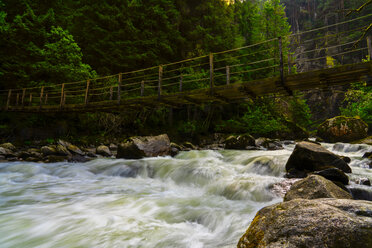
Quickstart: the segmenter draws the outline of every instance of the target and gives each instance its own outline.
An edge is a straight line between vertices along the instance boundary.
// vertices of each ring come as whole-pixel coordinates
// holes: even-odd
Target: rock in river
[[[243,150],[247,148],[247,147],[251,147],[255,146],[255,138],[248,134],[244,134],[242,135],[236,136],[232,136],[228,137],[225,141],[225,148],[228,149],[236,149]]]
[[[364,121],[359,118],[355,118],[342,116],[339,116],[329,119],[324,122],[318,127],[317,134],[320,137],[325,141],[330,142],[350,142],[362,139],[367,137],[368,125]]]
[[[351,169],[345,161],[337,155],[329,151],[320,145],[313,143],[304,141],[297,144],[293,152],[288,160],[286,164],[287,173],[294,169],[301,171],[309,172],[320,171],[331,167],[335,167],[347,173],[351,173]]]
[[[301,198],[306,199],[329,198],[350,199],[353,197],[349,193],[337,186],[337,185],[321,176],[315,175],[311,175],[306,178],[296,182],[292,185],[290,189],[286,194],[283,201],[289,201],[295,199]]]
[[[124,143],[122,143],[118,146],[117,157],[118,158],[135,159],[139,159],[145,157],[150,157],[170,155],[171,150],[170,141],[166,133],[161,135],[155,136],[133,137],[129,139]]]
[[[250,226],[246,232],[241,238],[238,244],[237,248],[272,248],[325,247],[329,248],[372,247],[372,202],[355,200],[341,199],[327,199],[310,200],[304,199],[296,199],[291,201],[275,204],[261,209],[256,215]]]

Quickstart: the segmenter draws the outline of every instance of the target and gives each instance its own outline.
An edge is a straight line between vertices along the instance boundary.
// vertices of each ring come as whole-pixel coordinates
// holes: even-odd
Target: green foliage
[[[353,117],[358,116],[366,122],[370,127],[372,124],[372,86],[367,86],[366,82],[360,82],[352,84],[352,88],[347,91],[345,95],[345,101],[344,99],[345,107],[340,107],[341,114],[349,117]]]
[[[291,121],[301,127],[305,128],[305,129],[310,127],[313,123],[311,119],[312,117],[311,111],[305,99],[300,95],[299,96],[293,97],[289,100],[289,110],[291,114]]]
[[[4,22],[4,18],[0,18],[1,32],[0,40],[1,50],[0,62],[2,65],[0,69],[0,81],[5,83],[1,86],[10,87],[29,87],[39,85],[48,85],[84,79],[95,76],[95,74],[88,65],[82,63],[82,54],[79,47],[74,41],[73,37],[65,30],[60,27],[54,26],[55,22],[54,13],[51,9],[47,13],[37,16],[29,6],[22,15],[18,15],[10,22]]]

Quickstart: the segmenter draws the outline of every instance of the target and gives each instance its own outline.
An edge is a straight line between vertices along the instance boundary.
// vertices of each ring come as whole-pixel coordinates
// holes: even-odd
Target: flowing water
[[[272,185],[283,180],[285,164],[295,145],[288,145],[284,150],[274,151],[197,151],[183,152],[174,158],[169,157],[149,158],[138,160],[129,160],[99,159],[86,163],[58,163],[50,164],[14,162],[0,164],[0,247],[30,248],[75,247],[83,248],[104,247],[152,247],[193,247],[235,247],[239,239],[249,225],[256,212],[263,207],[283,200],[269,190]],[[372,150],[372,146],[363,146],[344,144],[324,144],[332,151],[352,157],[353,177],[363,176],[372,179],[372,170],[366,168],[366,160],[361,159],[364,152]]]

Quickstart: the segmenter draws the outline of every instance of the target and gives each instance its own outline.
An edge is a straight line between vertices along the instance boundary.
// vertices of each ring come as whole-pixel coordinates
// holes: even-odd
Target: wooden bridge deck
[[[253,99],[257,97],[271,94],[278,95],[287,95],[295,91],[300,91],[312,89],[325,89],[334,86],[343,85],[364,80],[371,80],[372,74],[372,61],[355,64],[345,65],[337,67],[284,76],[283,84],[280,76],[246,82],[232,82],[226,85],[168,94],[157,96],[146,96],[123,99],[119,102],[116,100],[88,103],[76,104],[65,104],[62,108],[58,105],[32,106],[14,106],[2,107],[0,111],[25,112],[92,112],[105,111],[109,112],[114,111],[120,112],[129,110],[145,108],[154,108],[162,106],[177,108],[189,104],[193,104],[198,105],[213,102],[219,104],[227,104],[249,98]]]

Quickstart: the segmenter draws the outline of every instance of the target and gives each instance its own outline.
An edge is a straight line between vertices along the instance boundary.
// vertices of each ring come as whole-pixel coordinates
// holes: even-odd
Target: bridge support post
[[[288,74],[290,75],[292,71],[291,70],[292,62],[291,64],[292,61],[291,60],[292,58],[290,53],[288,53]]]
[[[210,53],[209,56],[210,72],[210,89],[211,93],[213,93],[214,83],[214,68],[213,57],[213,53]]]
[[[163,70],[163,66],[159,66],[159,71],[158,86],[158,95],[159,99],[162,94],[162,86]]]
[[[113,88],[111,85],[110,90],[110,101],[112,101],[113,97]]]
[[[87,80],[86,89],[85,93],[85,97],[84,104],[87,105],[89,100],[88,100],[90,83],[90,80]]]
[[[6,109],[7,111],[10,105],[11,99],[11,97],[12,92],[11,88],[8,92],[7,104],[6,105]]]
[[[288,87],[285,86],[284,77],[284,65],[283,54],[283,50],[282,37],[278,37],[279,49],[280,68],[280,82],[282,87],[286,90],[289,95],[293,95],[291,91]]]
[[[32,106],[32,103],[33,95],[34,94],[30,93],[29,98],[29,106]]]
[[[123,74],[119,73],[118,80],[118,89],[117,102],[119,106],[121,102],[121,91],[122,79],[122,75]]]
[[[39,107],[41,110],[42,106],[42,102],[44,91],[44,86],[41,87],[39,102]]]
[[[63,108],[64,102],[64,94],[65,96],[64,90],[65,84],[63,83],[61,87],[61,95],[60,104],[60,108]]]
[[[19,102],[19,93],[17,93],[16,98],[16,105],[18,108]]]
[[[368,49],[369,59],[372,60],[372,43],[371,39],[372,40],[371,36],[367,36],[367,43]]]

